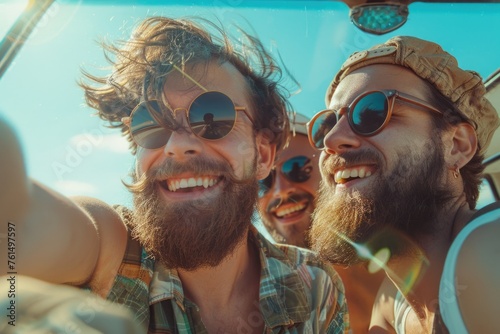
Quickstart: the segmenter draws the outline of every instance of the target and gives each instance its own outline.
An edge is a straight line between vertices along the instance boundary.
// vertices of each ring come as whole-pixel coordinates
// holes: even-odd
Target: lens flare
[[[368,261],[368,269],[370,273],[374,273],[382,269],[388,274],[400,290],[405,296],[411,293],[412,289],[429,266],[429,261],[422,250],[407,236],[403,233],[392,228],[386,227],[371,237],[366,243],[362,244],[354,242],[346,236],[340,233],[336,234],[355,249],[359,257]],[[395,259],[397,255],[397,268],[391,267],[391,259]]]

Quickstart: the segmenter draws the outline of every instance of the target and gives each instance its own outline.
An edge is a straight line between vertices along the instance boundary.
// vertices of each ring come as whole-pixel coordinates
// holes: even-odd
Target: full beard
[[[186,270],[193,270],[204,267],[213,267],[218,265],[233,252],[237,245],[247,236],[258,196],[258,183],[255,177],[256,160],[242,180],[237,180],[233,175],[229,164],[198,158],[190,159],[189,165],[183,164],[168,160],[160,167],[152,169],[140,180],[130,187],[134,195],[135,210],[132,225],[132,235],[137,238],[149,253],[158,261],[168,268],[180,268]],[[202,174],[223,175],[224,188],[219,196],[208,199],[203,198],[183,203],[168,203],[162,198],[157,180],[161,175],[173,175],[187,171]]]
[[[408,255],[416,251],[408,237],[414,240],[433,234],[440,226],[436,219],[439,211],[452,198],[451,191],[441,186],[445,163],[443,157],[441,140],[434,135],[428,146],[427,144],[421,154],[412,153],[412,147],[407,147],[399,152],[398,166],[388,175],[374,175],[370,191],[364,194],[359,191],[336,193],[334,188],[323,181],[321,182],[310,235],[313,250],[317,251],[325,259],[333,263],[348,266],[368,259],[355,250],[359,246],[363,246],[372,254],[383,248],[387,248],[393,256]],[[378,155],[371,151],[350,152],[325,162],[324,175],[330,174],[334,167],[346,163],[355,163],[360,159],[374,161],[380,167],[382,162]]]

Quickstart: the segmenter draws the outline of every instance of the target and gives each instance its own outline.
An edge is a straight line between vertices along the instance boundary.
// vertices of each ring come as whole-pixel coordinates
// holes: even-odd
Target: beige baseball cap
[[[331,83],[326,94],[326,103],[328,107],[334,92],[341,80],[354,70],[374,64],[394,64],[409,68],[417,75],[431,84],[448,99],[460,111],[461,116],[475,124],[478,141],[483,154],[486,150],[493,135],[500,123],[498,115],[495,109],[485,96],[486,90],[480,75],[474,71],[464,70],[458,67],[458,63],[455,57],[443,50],[440,45],[424,40],[408,36],[396,36],[383,43],[366,50],[354,53],[347,59]]]

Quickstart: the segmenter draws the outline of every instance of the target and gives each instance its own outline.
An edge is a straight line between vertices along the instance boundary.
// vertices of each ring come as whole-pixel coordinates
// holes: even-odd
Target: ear
[[[257,179],[259,180],[263,179],[268,176],[270,171],[273,166],[275,161],[276,151],[276,144],[271,143],[269,137],[265,133],[261,132],[256,135],[256,144],[258,157],[257,158]]]
[[[475,130],[471,124],[463,122],[455,126],[452,131],[451,135],[452,143],[451,149],[449,153],[449,161],[450,165],[457,164],[459,168],[463,167],[466,164],[472,159],[477,150],[477,136]]]

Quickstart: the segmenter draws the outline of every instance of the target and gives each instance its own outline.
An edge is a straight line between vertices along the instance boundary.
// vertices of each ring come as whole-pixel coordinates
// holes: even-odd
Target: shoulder
[[[500,266],[498,266],[498,259],[500,255],[500,246],[498,241],[500,236],[500,206],[496,202],[497,206],[478,215],[458,234],[451,247],[447,258],[441,281],[440,305],[444,321],[448,324],[447,315],[454,317],[461,316],[469,331],[486,333],[493,332],[500,327],[500,321],[497,316],[500,311],[498,300],[500,300],[500,292],[498,288],[498,282],[500,282]],[[483,306],[478,310],[477,305]],[[457,312],[448,312],[455,309]]]
[[[374,303],[370,324],[370,333],[393,333],[394,331],[393,325],[394,321],[394,313],[395,297],[397,293],[397,289],[391,280],[387,276],[382,282]]]
[[[107,203],[95,198],[84,196],[75,196],[71,198],[76,204],[82,208],[89,214],[93,217],[97,219],[103,218],[115,220],[120,218],[120,216],[115,208]]]
[[[494,210],[477,217],[459,233],[456,239],[458,246],[459,244],[458,259],[461,260],[476,260],[472,262],[468,261],[470,266],[483,264],[478,259],[490,258],[496,254],[491,252],[498,248],[498,238],[500,235],[500,207]]]
[[[497,286],[500,281],[500,267],[497,262],[500,256],[500,246],[498,241],[500,237],[500,219],[495,220],[479,227],[470,234],[464,242],[456,261],[455,282],[454,286],[458,301],[459,307],[462,317],[470,332],[492,333],[496,332],[500,326],[500,322],[498,315],[500,312],[500,306],[498,302],[500,299],[500,291]],[[482,305],[479,310],[476,305]]]
[[[464,226],[454,239],[448,252],[443,273],[443,277],[452,277],[459,273],[464,277],[473,269],[480,270],[488,266],[488,260],[496,257],[495,250],[497,250],[498,238],[500,235],[500,202],[496,202],[475,213],[469,223]],[[476,260],[481,258],[481,262]]]
[[[500,234],[500,203],[496,202],[476,212],[471,220],[456,236],[448,252],[441,279],[439,294],[439,305],[443,320],[450,331],[465,330],[466,324],[469,331],[487,333],[496,328],[500,327],[500,323],[497,316],[500,309],[497,302],[500,298],[500,292],[497,288],[497,284],[500,280],[500,269],[497,258],[500,254],[500,246],[498,246],[498,238]],[[480,304],[484,306],[480,310],[476,307]]]
[[[445,270],[442,276],[449,275],[453,276],[460,274],[460,277],[476,276],[484,270],[488,270],[490,266],[497,257],[500,250],[498,244],[498,239],[500,235],[500,202],[496,202],[491,205],[482,209],[475,214],[471,220],[458,234],[454,240],[448,252],[445,264]],[[474,270],[480,270],[479,272]]]
[[[125,253],[128,237],[128,230],[122,215],[114,208],[108,204],[95,198],[83,197],[76,197],[71,199],[84,210],[89,215],[96,226],[99,236],[99,256],[98,261],[91,279],[89,283],[93,290],[101,295],[105,296],[113,283]]]
[[[94,198],[79,196],[71,199],[88,214],[97,226],[100,238],[103,238],[112,244],[108,247],[114,247],[120,243],[126,242],[127,238],[127,228],[123,217],[116,208],[98,199]]]

